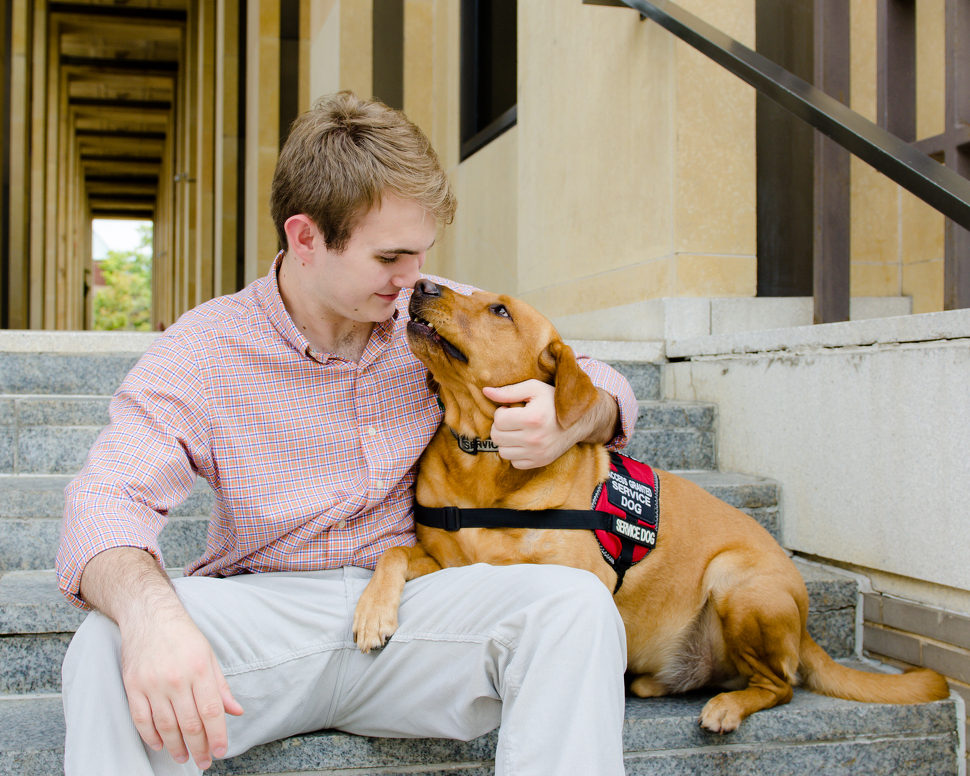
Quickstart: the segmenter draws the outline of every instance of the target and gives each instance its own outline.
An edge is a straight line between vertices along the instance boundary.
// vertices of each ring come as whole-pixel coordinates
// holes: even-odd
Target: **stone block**
[[[65,633],[73,633],[87,614],[69,604],[59,591],[53,571],[47,570],[31,570],[5,573],[0,577],[0,637],[29,634],[39,635]]]
[[[902,661],[911,665],[921,665],[921,645],[919,640],[907,634],[871,625],[865,624],[863,630],[863,648],[868,652]]]
[[[692,429],[636,429],[623,452],[654,467],[667,470],[696,469],[713,469],[715,465],[714,432]]]
[[[0,571],[52,569],[59,541],[61,518],[0,518]],[[159,536],[159,541],[166,567],[172,569],[181,568],[201,555],[204,550],[208,518],[204,517],[172,517]]]
[[[922,664],[935,670],[940,673],[964,683],[970,683],[970,653],[956,648],[948,648],[943,645],[925,642],[922,649]]]
[[[854,578],[826,568],[796,560],[795,563],[806,583],[810,586],[812,597],[811,607],[816,611],[855,610],[858,598],[858,585]]]
[[[777,508],[767,508],[751,509],[743,508],[741,511],[753,518],[757,523],[767,530],[776,541],[781,545],[781,526],[780,513]]]
[[[159,535],[159,542],[166,568],[170,570],[182,568],[202,555],[205,547],[208,518],[204,517],[172,518]]]
[[[779,489],[777,483],[769,479],[731,472],[715,471],[691,471],[689,472],[679,472],[679,475],[694,482],[719,499],[739,509],[753,509],[777,507]]]
[[[876,741],[847,741],[819,744],[759,746],[756,751],[731,746],[720,750],[714,748],[683,752],[634,755],[628,754],[625,761],[626,776],[695,776],[700,773],[729,773],[733,776],[762,776],[766,774],[788,774],[803,776],[957,776],[958,770],[953,756],[952,743],[948,738],[933,736]]]
[[[4,666],[0,674],[0,694],[18,694],[59,692],[61,684],[61,665],[72,635],[56,633],[30,636],[6,636],[0,640],[0,665]]]
[[[807,629],[813,640],[833,658],[847,658],[855,654],[856,634],[855,609],[819,610],[815,609],[813,597],[807,620]]]
[[[0,474],[11,474],[15,472],[16,461],[15,457],[17,445],[17,430],[13,427],[0,427]]]
[[[706,430],[713,430],[716,418],[716,410],[713,404],[656,401],[641,401],[639,405],[636,427],[644,429],[665,428],[694,428]]]
[[[12,426],[17,424],[15,402],[13,399],[0,399],[0,426]]]
[[[61,517],[64,509],[64,489],[70,481],[70,477],[25,477],[0,477],[0,516],[24,518],[31,517]]]
[[[23,398],[16,400],[18,424],[22,427],[33,426],[84,426],[103,427],[109,423],[108,407],[110,399],[102,397],[88,399],[68,398]]]
[[[657,364],[619,361],[611,361],[610,365],[626,378],[638,400],[659,400],[661,395],[661,366]]]
[[[39,518],[29,519],[0,517],[0,571],[53,568],[60,529],[60,518]]]
[[[0,776],[55,776],[64,772],[63,759],[65,729],[61,697],[26,699],[0,699]]]
[[[113,354],[107,353],[89,354],[0,352],[0,394],[18,394],[93,395],[108,396],[112,395],[125,375],[138,360],[139,354]]]
[[[40,426],[20,429],[18,440],[18,455],[17,470],[19,474],[74,474],[81,468],[91,447],[100,433],[101,428]]]
[[[866,596],[867,605],[865,615],[867,621],[882,624],[892,628],[916,634],[959,647],[970,650],[970,617],[961,615],[913,602],[876,594],[870,594]]]

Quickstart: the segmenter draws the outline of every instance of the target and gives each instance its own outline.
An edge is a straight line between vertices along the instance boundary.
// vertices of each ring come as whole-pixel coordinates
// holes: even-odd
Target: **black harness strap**
[[[596,487],[590,510],[516,510],[505,508],[474,508],[462,509],[451,506],[432,508],[415,503],[414,520],[421,525],[453,532],[466,528],[559,529],[593,531],[605,559],[613,568],[617,576],[613,596],[619,591],[627,570],[645,557],[656,546],[656,532],[659,525],[659,481],[654,471],[647,465],[610,451],[612,471],[607,480]],[[483,452],[498,453],[498,448],[492,440],[465,437],[448,427],[463,452],[473,456]],[[629,469],[627,461],[646,471],[651,481],[638,479]],[[614,481],[614,473],[620,481]],[[444,409],[439,397],[439,405]]]
[[[613,530],[616,518],[608,513],[590,510],[517,510],[502,508],[482,508],[460,509],[452,506],[433,508],[415,504],[415,521],[423,525],[448,531],[457,531],[463,528],[533,528],[552,529]]]

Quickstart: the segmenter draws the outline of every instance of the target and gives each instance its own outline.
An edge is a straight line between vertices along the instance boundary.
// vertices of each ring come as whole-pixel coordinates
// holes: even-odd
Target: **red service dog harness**
[[[659,526],[659,478],[649,465],[611,451],[608,479],[597,486],[593,493],[590,510],[515,510],[503,508],[460,509],[456,507],[430,508],[415,504],[415,519],[419,524],[454,532],[463,528],[520,528],[593,530],[605,561],[612,566],[617,575],[614,596],[620,588],[626,571],[645,557],[655,548]],[[461,449],[471,455],[498,450],[489,440],[468,440],[455,434]]]
[[[642,560],[656,545],[659,522],[659,479],[654,471],[647,464],[611,451],[609,478],[603,483],[599,484],[594,492],[591,509],[615,516],[610,529],[599,529],[594,531],[605,560],[613,566],[618,575],[615,592],[619,589],[624,575],[628,569]]]

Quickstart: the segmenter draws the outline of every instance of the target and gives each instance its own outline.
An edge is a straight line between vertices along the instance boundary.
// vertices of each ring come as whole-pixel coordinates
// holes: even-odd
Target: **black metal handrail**
[[[891,179],[966,229],[970,230],[970,182],[938,162],[818,89],[671,2],[663,0],[583,0],[584,4],[626,7],[639,11],[642,17],[651,19],[737,76],[788,111],[817,129]]]

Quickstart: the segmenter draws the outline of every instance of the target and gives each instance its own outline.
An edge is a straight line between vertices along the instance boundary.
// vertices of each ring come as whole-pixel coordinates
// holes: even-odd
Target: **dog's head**
[[[578,365],[572,349],[562,341],[552,324],[528,304],[508,296],[479,292],[463,295],[424,279],[417,283],[410,301],[407,335],[410,348],[427,367],[443,396],[480,406],[487,403],[481,389],[487,386],[498,387],[535,379],[554,385],[557,419],[567,429],[592,407],[598,397],[595,386]]]

